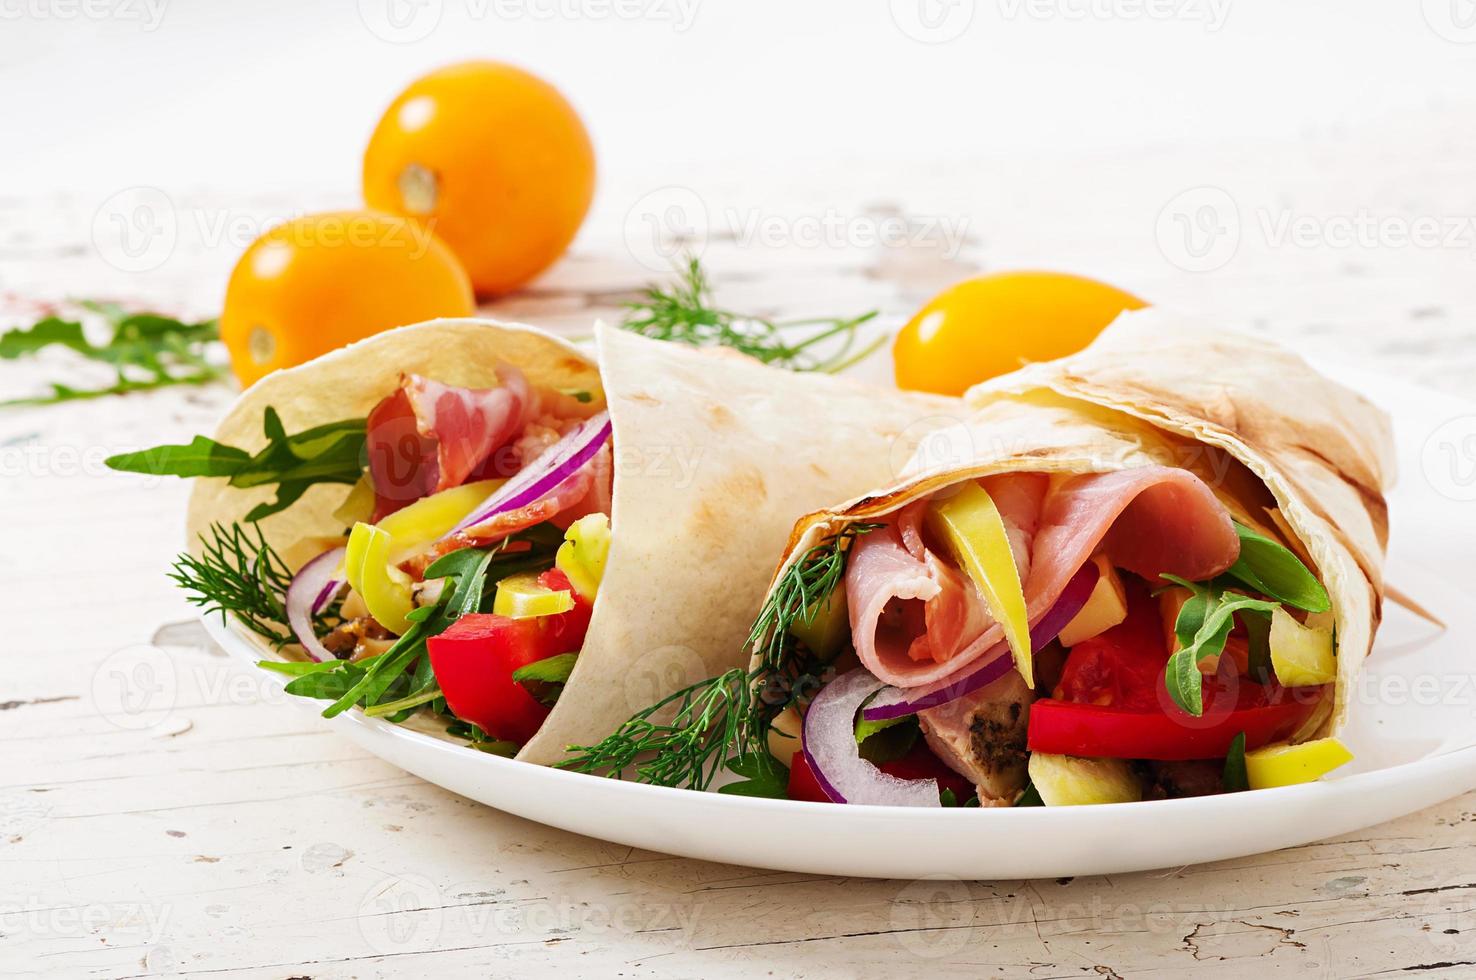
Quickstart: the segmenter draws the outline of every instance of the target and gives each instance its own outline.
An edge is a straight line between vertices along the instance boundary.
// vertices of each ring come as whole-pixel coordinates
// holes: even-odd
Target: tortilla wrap
[[[614,431],[613,540],[585,644],[553,712],[517,757],[544,765],[562,758],[568,745],[593,743],[653,701],[732,666],[738,658],[779,549],[799,514],[896,478],[922,436],[963,416],[959,400],[873,389],[845,379],[780,371],[728,351],[706,351],[647,339],[597,324],[598,359],[534,327],[483,320],[442,320],[389,331],[294,368],[271,374],[241,395],[214,438],[253,451],[263,445],[262,418],[267,405],[277,408],[288,431],[365,414],[409,372],[463,387],[495,386],[499,362],[514,365],[536,386],[590,391],[592,410],[608,407]],[[332,518],[348,487],[314,486],[296,504],[260,524],[269,542],[295,566],[312,555],[290,553],[301,541],[342,535],[342,523]],[[272,491],[232,489],[221,480],[197,480],[187,518],[192,547],[212,522],[234,523]],[[438,733],[446,722],[419,718],[414,727]]]
[[[1079,355],[1028,366],[970,389],[965,398],[971,413],[967,422],[929,435],[900,482],[799,521],[783,554],[775,580],[813,546],[853,523],[894,513],[915,500],[965,480],[1008,472],[1091,473],[1155,464],[1181,466],[1202,477],[1236,520],[1282,539],[1305,559],[1329,591],[1336,617],[1338,666],[1335,709],[1319,734],[1336,734],[1346,721],[1350,692],[1379,623],[1383,593],[1382,566],[1389,525],[1383,493],[1393,478],[1392,434],[1388,417],[1366,399],[1318,374],[1301,358],[1259,338],[1224,332],[1167,311],[1151,309],[1124,314]]]

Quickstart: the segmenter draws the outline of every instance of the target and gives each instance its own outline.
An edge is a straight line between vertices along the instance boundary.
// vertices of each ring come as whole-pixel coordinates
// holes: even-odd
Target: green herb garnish
[[[1237,792],[1249,789],[1245,755],[1245,732],[1240,732],[1233,739],[1226,758],[1222,778],[1222,786],[1225,792]]]
[[[567,681],[578,655],[577,653],[565,653],[529,663],[512,672],[512,680],[519,683],[539,682],[548,683],[563,683]]]
[[[727,769],[745,778],[741,781],[727,784],[719,788],[718,792],[734,795],[774,798],[783,798],[786,794],[789,774],[789,770],[766,750],[735,758],[727,763]]]
[[[1271,613],[1280,603],[1252,598],[1211,583],[1207,585],[1189,582],[1171,575],[1162,575],[1165,579],[1189,589],[1193,593],[1181,609],[1175,624],[1175,635],[1181,647],[1170,657],[1165,669],[1166,687],[1174,702],[1186,712],[1196,717],[1203,715],[1202,680],[1198,665],[1202,660],[1221,654],[1234,624],[1234,614],[1249,612]]]
[[[753,675],[736,667],[723,674],[681,689],[632,716],[610,735],[594,746],[570,746],[573,756],[556,763],[556,767],[622,778],[626,769],[633,766],[637,781],[665,786],[681,786],[705,790],[724,763],[751,757],[754,748],[747,722],[753,698]]]
[[[621,777],[631,766],[638,781],[660,785],[705,789],[724,765],[761,786],[776,787],[775,781],[755,776],[766,767],[781,767],[767,749],[767,735],[773,716],[817,687],[824,664],[790,656],[795,642],[788,629],[796,622],[815,615],[819,600],[827,598],[842,581],[849,549],[854,539],[880,525],[856,523],[816,545],[786,569],[760,611],[746,645],[751,648],[763,642],[759,666],[751,672],[737,668],[682,689],[637,713],[595,746],[570,746],[571,756],[555,764],[563,769]]]
[[[1323,612],[1330,608],[1330,598],[1325,588],[1295,554],[1282,545],[1237,523],[1236,530],[1240,540],[1240,556],[1226,574],[1262,594],[1291,606],[1314,613]]]
[[[550,707],[556,704],[571,673],[578,656],[577,651],[550,657],[527,664],[515,670],[511,676],[514,681],[523,685],[530,695],[543,704]]]
[[[296,638],[286,627],[285,595],[293,576],[281,558],[267,542],[259,526],[213,524],[208,535],[201,534],[201,555],[182,553],[176,559],[168,576],[187,592],[189,601],[209,613],[219,612],[224,622],[227,613],[233,614],[246,626],[278,647],[295,642]],[[330,606],[314,617],[320,629],[335,618],[336,607]]]
[[[216,320],[189,322],[150,312],[127,313],[118,304],[88,301],[79,305],[103,319],[111,334],[102,344],[94,344],[86,338],[82,322],[50,315],[27,327],[19,327],[0,333],[0,359],[17,359],[54,346],[69,349],[89,360],[109,365],[117,376],[112,383],[93,388],[79,388],[55,382],[49,383],[50,394],[2,401],[0,405],[45,405],[179,385],[202,385],[226,376],[226,368],[209,363],[205,355],[209,344],[219,338]]]
[[[366,419],[351,419],[319,425],[289,436],[274,408],[267,406],[262,421],[268,444],[255,454],[198,435],[185,445],[164,445],[111,457],[105,461],[110,468],[125,472],[186,477],[226,477],[231,486],[243,489],[276,484],[275,500],[255,506],[244,518],[253,523],[290,506],[311,486],[319,483],[356,484],[363,475],[366,437]]]
[[[735,349],[767,364],[796,371],[838,372],[866,358],[887,341],[884,335],[852,354],[860,327],[877,316],[876,310],[851,318],[832,317],[782,321],[722,309],[714,305],[706,275],[696,257],[688,257],[685,267],[678,266],[679,280],[669,288],[652,284],[643,291],[642,298],[626,304],[627,314],[621,326],[644,336],[702,347],[719,346]],[[844,338],[840,348],[826,357],[815,354],[814,346],[832,338]],[[803,336],[795,337],[796,331],[805,331]]]

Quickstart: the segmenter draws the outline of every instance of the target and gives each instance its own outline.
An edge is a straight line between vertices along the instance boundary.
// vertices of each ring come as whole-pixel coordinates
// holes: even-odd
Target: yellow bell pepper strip
[[[1280,606],[1272,612],[1269,640],[1271,662],[1278,682],[1286,687],[1314,686],[1334,682],[1337,671],[1333,632],[1330,628],[1299,623]]]
[[[551,589],[539,582],[539,572],[522,572],[498,581],[492,613],[515,619],[533,618],[566,612],[574,608],[575,602],[571,591]]]
[[[1337,739],[1329,737],[1294,745],[1284,743],[1266,746],[1247,753],[1245,757],[1248,780],[1252,790],[1292,785],[1313,781],[1353,759],[1352,753]]]
[[[603,576],[611,541],[611,531],[607,515],[598,513],[587,515],[574,522],[566,531],[565,540],[556,553],[555,566],[567,576],[573,588],[588,602],[594,601]]]
[[[350,586],[361,596],[370,615],[383,626],[398,635],[403,635],[409,628],[408,615],[413,608],[412,585],[410,577],[389,563],[392,536],[381,528],[361,522],[354,525],[346,547],[345,574]]]
[[[1107,758],[1090,758],[1034,752],[1030,755],[1027,768],[1031,783],[1046,806],[1083,805],[1140,801],[1142,797],[1141,785],[1126,760]]]
[[[1034,687],[1032,652],[1025,598],[1003,520],[992,498],[977,482],[969,481],[953,495],[932,505],[927,513],[930,527],[948,546],[980,591],[992,616],[1002,627],[1016,666],[1028,686]]]
[[[393,541],[390,551],[390,561],[396,564],[419,552],[427,545],[441,538],[506,481],[501,479],[490,479],[467,484],[441,491],[418,500],[384,517],[377,526],[391,536]]]

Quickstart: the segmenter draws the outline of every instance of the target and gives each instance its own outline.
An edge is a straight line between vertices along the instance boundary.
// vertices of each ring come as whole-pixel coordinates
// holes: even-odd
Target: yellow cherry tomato
[[[1013,272],[979,276],[956,284],[932,299],[900,331],[893,346],[896,384],[902,388],[959,396],[973,385],[1031,362],[1061,358],[1081,350],[1123,311],[1140,309],[1148,305],[1133,295],[1103,283],[1075,275],[1046,272]]]
[[[444,316],[467,316],[476,308],[468,278],[450,250],[422,227],[403,218],[370,212],[333,212],[300,217],[269,230],[248,247],[229,278],[220,329],[238,379],[246,386],[273,370],[294,365],[389,328]]]
[[[543,270],[563,253],[577,232],[592,201],[595,177],[594,150],[578,114],[554,87],[528,72],[497,62],[478,61],[448,66],[415,81],[396,98],[379,122],[365,151],[362,188],[368,206],[425,221],[461,258],[478,293],[491,295],[511,291]]]

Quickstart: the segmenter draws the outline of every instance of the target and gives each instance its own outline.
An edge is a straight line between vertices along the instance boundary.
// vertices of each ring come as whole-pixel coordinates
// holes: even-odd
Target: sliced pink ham
[[[524,429],[536,400],[523,374],[507,364],[498,368],[501,386],[488,389],[458,388],[416,375],[402,376],[400,389],[376,405],[368,417],[368,462],[376,500],[372,521],[377,520],[429,494],[461,485],[497,450]]]
[[[1056,602],[1068,581],[1098,550],[1105,550],[1114,564],[1153,580],[1165,572],[1198,582],[1225,571],[1238,557],[1239,543],[1230,515],[1206,484],[1185,469],[1152,466],[1070,478],[1047,493],[1038,473],[992,477],[987,485],[1001,511],[1013,544],[1028,541],[1029,561],[1023,583],[1029,620],[1033,623]],[[936,638],[926,637],[927,618],[908,613],[909,599],[935,603],[944,590],[938,574],[903,544],[908,534],[890,527],[858,538],[846,575],[854,646],[861,661],[877,678],[902,689],[929,685],[963,672],[1002,639],[1003,631],[993,622],[959,649],[954,632]],[[915,531],[921,519],[912,506],[896,522]],[[964,597],[982,611],[983,601],[970,582]],[[920,642],[930,655],[922,659],[914,655]]]

